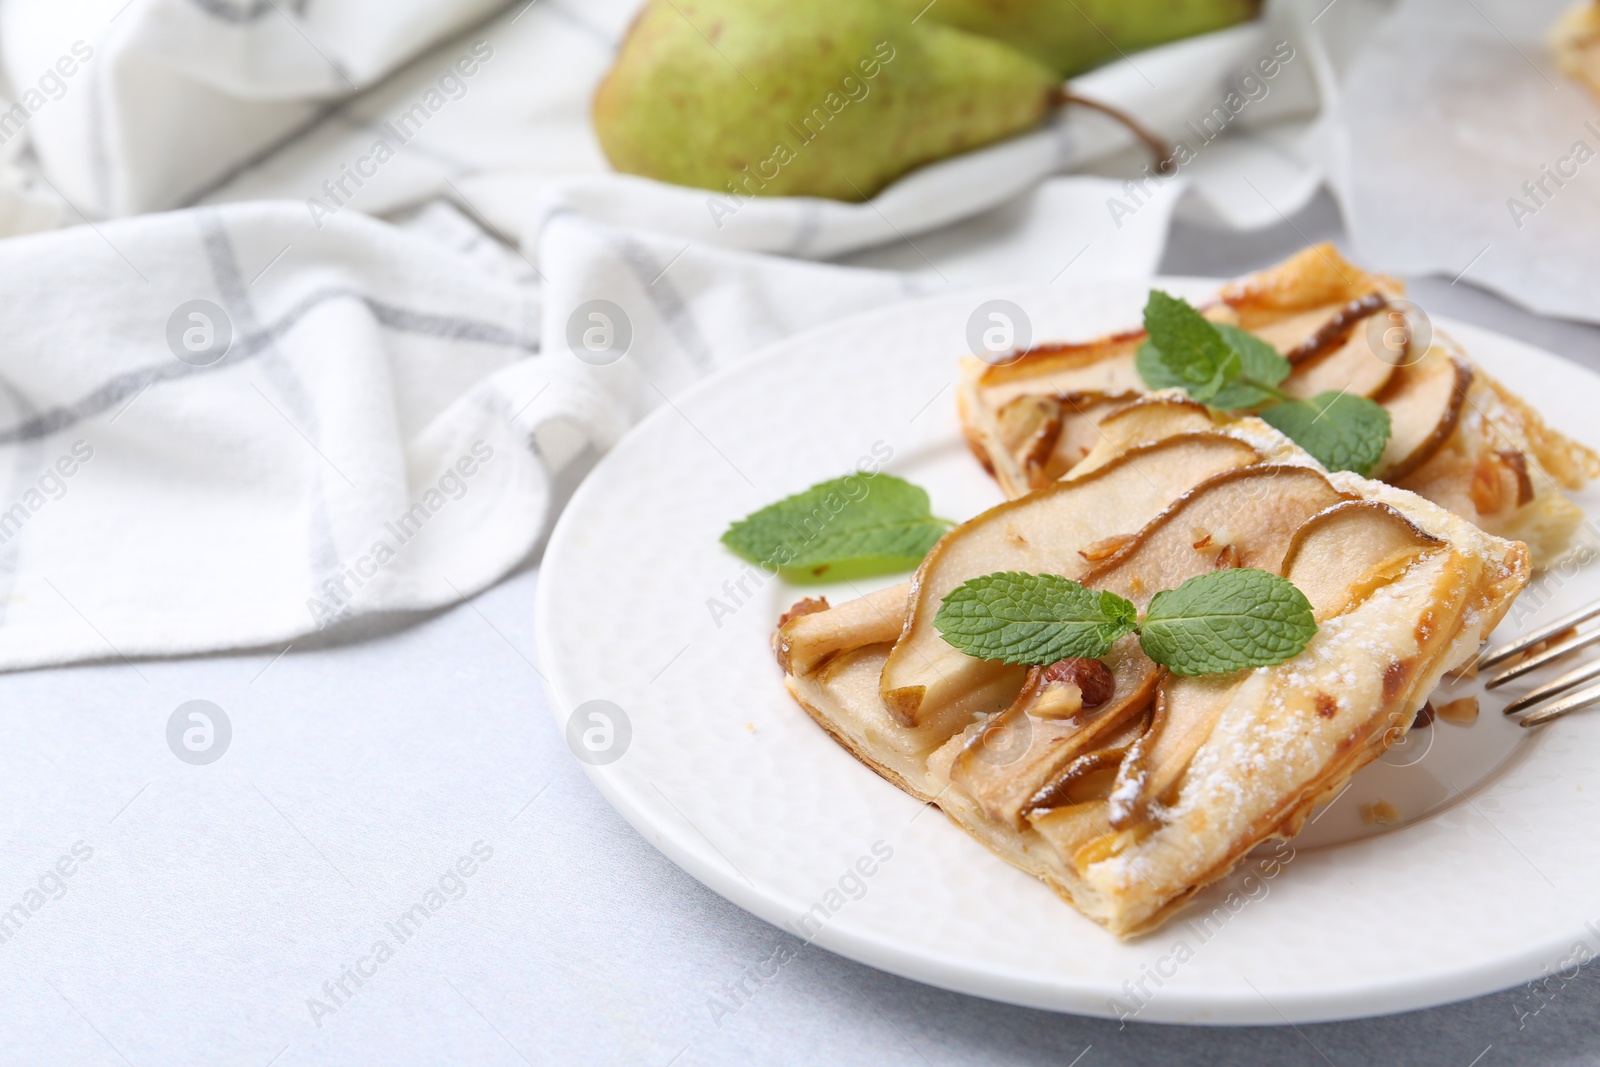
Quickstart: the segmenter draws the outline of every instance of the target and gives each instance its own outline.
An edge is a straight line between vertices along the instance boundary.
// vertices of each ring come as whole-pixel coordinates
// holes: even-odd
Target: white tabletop
[[[5,745],[0,802],[6,844],[0,870],[0,1064],[498,1064],[888,1064],[1399,1063],[1600,1063],[1593,968],[1547,982],[1541,999],[1525,987],[1431,1011],[1340,1024],[1228,1030],[1118,1024],[1003,1006],[923,986],[839,958],[749,916],[705,889],[646,844],[588,784],[547,710],[537,671],[532,617],[536,565],[467,603],[427,619],[397,619],[332,644],[167,662],[116,663],[0,676]],[[1339,236],[1338,218],[1325,198],[1281,227],[1245,237],[1178,226],[1163,272],[1226,275],[1265,265],[1311,240]],[[1468,284],[1419,279],[1412,294],[1425,307],[1506,332],[1600,368],[1600,329],[1532,318]],[[233,732],[223,757],[199,766],[174,758],[166,727],[176,707],[198,698],[223,708]]]

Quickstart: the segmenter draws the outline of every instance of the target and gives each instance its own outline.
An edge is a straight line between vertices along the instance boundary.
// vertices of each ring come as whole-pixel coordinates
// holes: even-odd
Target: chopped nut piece
[[[1070,681],[1046,686],[1035,702],[1027,709],[1027,713],[1035,718],[1048,719],[1070,719],[1084,709],[1084,703],[1082,691],[1077,684]]]
[[[1365,825],[1397,825],[1401,820],[1400,812],[1394,805],[1387,801],[1380,799],[1370,804],[1362,805],[1360,809],[1361,819]]]
[[[1478,697],[1468,696],[1441,705],[1435,709],[1438,718],[1446,722],[1458,725],[1470,725],[1478,720],[1479,714],[1479,706]]]
[[[1102,660],[1086,658],[1068,658],[1049,665],[1044,669],[1043,680],[1046,685],[1061,683],[1072,683],[1079,689],[1084,707],[1094,708],[1102,705],[1114,695],[1115,681],[1110,670]]]

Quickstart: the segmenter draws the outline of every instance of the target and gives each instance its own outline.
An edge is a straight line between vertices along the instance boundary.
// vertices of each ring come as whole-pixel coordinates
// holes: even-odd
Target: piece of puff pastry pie
[[[930,551],[911,581],[835,606],[804,600],[782,618],[772,641],[792,696],[841,745],[896,786],[938,807],[1000,857],[1043,881],[1084,914],[1121,938],[1151,930],[1266,839],[1296,834],[1312,810],[1407,729],[1443,674],[1470,659],[1529,577],[1528,551],[1414,492],[1347,472],[1329,474],[1287,438],[1254,417],[1224,417],[1172,396],[1119,416],[1121,427],[1074,456],[1040,450],[1041,485],[956,527]],[[1103,657],[1024,667],[967,655],[945,640],[933,620],[945,597],[970,579],[1004,570],[1057,575],[1123,598],[1143,613],[1157,592],[1235,566],[1289,578],[1309,603],[1317,627],[1302,651],[1274,665],[1200,676],[1182,676],[1150,659],[1133,636],[1117,638]],[[1324,276],[1315,294],[1287,268],[1228,290],[1229,310],[1257,329],[1276,321],[1284,348],[1326,334],[1356,297]],[[1012,375],[974,383],[968,401],[998,412],[1017,399],[1133,393],[1111,341],[1102,359],[1050,358],[1072,382],[1065,389]],[[1421,486],[1456,504],[1438,485],[1447,474],[1402,455]],[[1009,445],[997,455],[996,470],[1031,479]],[[1448,374],[1457,374],[1454,353],[1440,350]]]
[[[1331,245],[1309,247],[1277,266],[1227,285],[1201,310],[1212,321],[1240,327],[1271,343],[1293,366],[1280,388],[1296,399],[1341,392],[1372,399],[1389,412],[1392,433],[1370,476],[1417,493],[1498,536],[1525,542],[1535,567],[1551,564],[1569,549],[1583,514],[1562,490],[1577,490],[1600,473],[1600,455],[1550,428],[1537,412],[1484,372],[1453,341],[1436,331],[1428,339],[1408,329],[1397,306],[1404,289],[1396,279],[1366,273],[1343,260]],[[1037,346],[1000,365],[965,359],[958,399],[964,431],[974,453],[1010,497],[1019,497],[1131,445],[1150,439],[1151,413],[1141,401],[1149,393],[1134,362],[1146,335],[1140,330],[1085,343]],[[1189,402],[1182,417],[1189,430],[1206,431],[1214,418],[1205,406]],[[1166,428],[1174,414],[1167,399],[1156,423]]]

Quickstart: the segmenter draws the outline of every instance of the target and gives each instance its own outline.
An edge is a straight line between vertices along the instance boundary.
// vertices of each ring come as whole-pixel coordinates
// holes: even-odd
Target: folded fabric
[[[1188,177],[1143,184],[1055,173],[1120,150],[1127,132],[1094,113],[1076,112],[1032,134],[920,170],[867,204],[730,197],[607,173],[587,125],[587,101],[637,0],[578,7],[542,0],[473,27],[491,5],[230,4],[223,0],[136,0],[127,7],[0,5],[0,47],[21,112],[0,120],[5,162],[38,179],[11,185],[0,209],[18,231],[88,215],[126,215],[206,196],[217,205],[0,241],[0,284],[11,297],[0,364],[0,467],[11,479],[0,505],[0,669],[100,658],[164,655],[288,643],[361,614],[430,609],[473,594],[523,561],[549,525],[553,476],[600,451],[687,386],[793,332],[910,296],[1006,279],[1035,285],[1152,273]],[[1086,75],[1074,87],[1170,131],[1182,128],[1279,40],[1280,24],[1254,24],[1166,47]],[[1303,112],[1285,74],[1262,117]],[[443,194],[485,220],[497,241],[435,198]],[[1302,170],[1268,192],[1310,195]],[[363,90],[431,41],[434,47],[378,86]],[[388,211],[403,229],[369,219]],[[1227,141],[1204,151],[1222,161]]]
[[[353,213],[315,227],[298,204],[277,202],[198,209],[0,241],[0,285],[8,294],[7,343],[0,360],[0,469],[9,473],[0,503],[0,669],[117,656],[167,655],[291,641],[359,614],[432,608],[474,593],[518,565],[547,527],[551,476],[582,455],[604,450],[638,420],[699,379],[794,331],[940,287],[939,279],[711,249],[562,213],[549,218],[540,244],[543,285],[527,284],[503,251],[451,252],[441,245],[489,244],[460,215],[433,213],[410,233]],[[1145,240],[1107,246],[1098,268],[1127,274],[1151,269],[1167,216],[1152,210]]]
[[[16,102],[24,109],[2,133],[9,136],[26,126],[49,178],[77,209],[101,216],[133,214],[181,205],[328,109],[333,102],[367,88],[427,48],[503,6],[502,0],[352,0],[313,4],[250,0],[117,0],[82,4],[7,3],[0,11],[0,45]]]
[[[0,465],[8,481],[0,502],[0,667],[105,657],[165,654],[286,640],[357,611],[434,606],[485,586],[522,556],[544,522],[546,476],[519,426],[518,370],[538,345],[537,297],[429,243],[356,215],[316,232],[294,205],[247,205],[142,218],[0,242],[0,284],[8,294],[7,344],[0,358]]]

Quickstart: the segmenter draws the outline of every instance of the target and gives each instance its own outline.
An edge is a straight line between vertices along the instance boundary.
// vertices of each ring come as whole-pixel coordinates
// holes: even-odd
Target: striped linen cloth
[[[1155,268],[1186,177],[1147,188],[1124,215],[1106,206],[1129,195],[1122,181],[1056,173],[1124,146],[1121,133],[1086,115],[915,174],[866,205],[775,199],[715,205],[706,193],[606,173],[586,124],[586,103],[635,4],[546,1],[488,12],[484,4],[257,3],[249,0],[132,0],[131,4],[0,5],[0,45],[12,94],[27,114],[0,149],[0,227],[56,230],[0,241],[6,344],[0,348],[0,668],[289,645],[375,616],[432,609],[472,595],[536,554],[560,490],[643,416],[701,378],[791,333],[851,313],[976,282],[1144,276]],[[1141,56],[1086,77],[1099,97],[1172,123],[1273,42],[1278,26],[1249,26]],[[1301,173],[1277,190],[1287,211],[1316,187]]]

